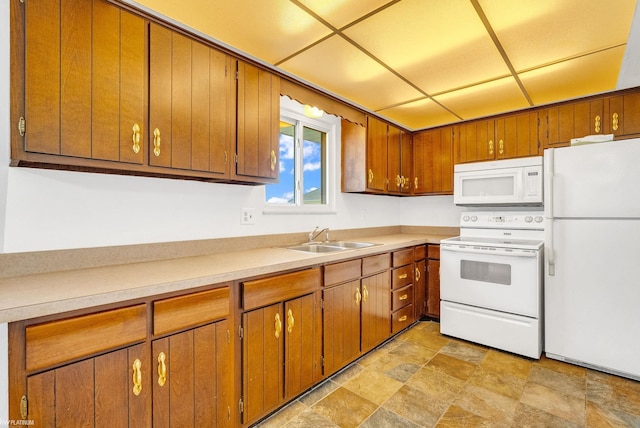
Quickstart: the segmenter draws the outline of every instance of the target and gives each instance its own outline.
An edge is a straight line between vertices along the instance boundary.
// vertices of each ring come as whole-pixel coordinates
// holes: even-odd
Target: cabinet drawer
[[[146,318],[146,304],[140,304],[135,306],[65,319],[26,327],[26,371],[41,369],[135,343],[145,339],[147,327]]]
[[[365,276],[382,271],[390,267],[390,262],[391,258],[390,253],[386,253],[377,255],[363,258],[362,263],[362,275]]]
[[[409,305],[392,314],[392,335],[399,331],[409,326],[413,323],[414,319],[414,312],[413,305]]]
[[[428,258],[431,259],[439,260],[440,258],[440,245],[428,245]]]
[[[321,273],[319,268],[316,268],[252,281],[247,281],[243,283],[243,309],[249,310],[288,300],[297,297],[314,292],[321,288]]]
[[[406,265],[414,261],[414,252],[412,247],[407,249],[401,250],[393,252],[393,267],[397,267]]]
[[[392,311],[396,311],[401,308],[405,306],[413,304],[413,285],[409,285],[409,286],[392,292]]]
[[[361,276],[362,259],[358,259],[329,265],[324,267],[324,285],[326,286],[333,285],[357,279]]]
[[[426,245],[422,245],[414,247],[414,260],[421,260],[426,258]]]
[[[153,327],[154,335],[159,335],[197,325],[225,317],[229,314],[229,286],[220,288],[161,300],[153,302],[154,312],[154,325]]]
[[[413,277],[414,273],[413,264],[405,266],[392,270],[392,288],[395,290],[406,286],[413,283]]]

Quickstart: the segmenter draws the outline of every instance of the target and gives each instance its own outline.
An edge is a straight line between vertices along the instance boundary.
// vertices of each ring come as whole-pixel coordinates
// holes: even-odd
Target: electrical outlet
[[[241,215],[241,224],[246,225],[251,225],[255,224],[255,209],[251,208],[242,208]]]

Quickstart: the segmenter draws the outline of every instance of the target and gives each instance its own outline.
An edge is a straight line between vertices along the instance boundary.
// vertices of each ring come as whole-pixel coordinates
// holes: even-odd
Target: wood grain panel
[[[367,174],[366,169],[366,127],[341,119],[341,160],[342,164],[341,169],[341,188],[342,192],[361,192],[365,191],[366,187]]]
[[[128,398],[128,390],[130,386],[130,372],[128,366],[128,354],[127,349],[117,351],[94,358],[94,372],[93,376],[95,380],[94,390],[95,412],[95,417],[94,426],[97,428],[125,428],[129,426]]]
[[[258,172],[258,176],[263,177],[272,177],[274,172],[279,170],[271,171],[271,158],[270,153],[272,149],[272,126],[274,118],[272,116],[272,92],[272,74],[259,69],[258,74],[258,119],[257,123],[258,131],[258,149],[257,154]],[[276,147],[275,155],[279,156],[279,151]]]
[[[426,306],[427,292],[426,288],[427,282],[427,277],[426,260],[423,259],[415,262],[416,275],[414,285],[414,306],[415,318],[417,319],[426,314]]]
[[[440,261],[429,259],[428,262],[427,307],[427,314],[439,318],[440,314]]]
[[[61,66],[60,73],[61,77],[60,124],[60,153],[64,155],[91,158],[92,131],[91,122],[92,118],[91,111],[92,79],[91,73],[92,65],[92,1],[62,0],[61,27]]]
[[[210,50],[206,45],[193,41],[191,46],[192,52],[191,124],[191,169],[205,171],[209,171],[210,151],[210,105],[211,93],[210,84],[211,80],[210,75],[211,71]]]
[[[89,359],[77,363],[59,368],[55,370],[55,394],[56,422],[55,426],[64,427],[87,427],[94,426],[94,407],[95,403],[94,396],[94,359]]]
[[[360,305],[356,303],[355,295],[360,286],[360,281],[356,280],[334,287],[323,289],[324,311],[323,323],[324,333],[324,375],[327,376],[337,371],[360,355]]]
[[[220,373],[218,365],[217,349],[218,345],[217,340],[217,329],[220,325],[216,324],[211,324],[198,328],[193,331],[193,370],[194,410],[193,425],[197,427],[217,427],[217,416],[219,407],[217,403],[219,383],[218,373]]]
[[[633,93],[631,94],[625,94],[623,100],[624,120],[622,123],[625,135],[629,135],[640,134],[640,93]]]
[[[195,374],[193,364],[194,358],[193,329],[179,334],[174,335],[169,338],[169,348],[167,368],[169,373],[170,382],[165,385],[169,387],[170,403],[170,410],[169,414],[170,426],[195,426],[194,421],[194,378]]]
[[[283,322],[285,334],[285,398],[291,398],[311,387],[316,379],[314,377],[315,355],[317,348],[314,342],[316,326],[315,321],[315,295],[311,294],[286,302],[284,308],[284,318]],[[289,310],[292,316],[293,323],[289,325]]]
[[[361,270],[362,260],[359,259],[347,261],[324,266],[324,286],[328,286],[338,284],[342,282],[349,281],[359,278],[361,275]]]
[[[54,427],[55,426],[55,371],[51,370],[37,375],[27,377],[27,394],[29,400],[28,415],[29,419],[37,421],[39,426],[44,427]]]
[[[120,13],[119,9],[105,2],[98,0],[93,3],[92,74],[91,80],[92,86],[91,108],[92,112],[92,131],[91,135],[92,158],[119,161],[120,121],[119,113],[120,105]]]
[[[388,127],[386,123],[374,117],[367,117],[367,189],[375,191],[386,191],[387,167],[388,150],[387,141],[387,135]]]
[[[233,394],[236,376],[233,367],[234,358],[233,347],[233,336],[230,331],[230,321],[225,320],[216,323],[216,345],[217,367],[216,380],[217,388],[216,392],[217,396],[216,427],[230,427],[234,425],[236,408]],[[199,408],[197,404],[196,410]],[[198,415],[198,410],[195,414]]]
[[[284,301],[319,290],[321,286],[321,273],[319,268],[314,268],[288,274],[281,275],[253,281],[247,281],[243,283],[243,309],[248,310],[278,302]]]
[[[406,286],[413,282],[414,276],[414,272],[413,261],[411,264],[398,268],[392,269],[392,288],[395,290]]]
[[[389,270],[381,273],[362,279],[361,284],[363,297],[361,305],[362,328],[361,341],[361,348],[362,352],[366,352],[381,343],[389,337],[390,333],[390,299]],[[366,293],[365,293],[365,287],[368,291]],[[368,295],[365,299],[365,294]]]
[[[411,325],[414,321],[414,309],[412,305],[409,305],[398,311],[392,314],[392,335],[407,327]]]
[[[153,374],[154,365],[149,363],[149,346],[146,342],[141,344],[128,347],[128,364],[126,369],[128,385],[129,407],[128,405],[129,421],[129,427],[150,427],[152,423],[152,390]],[[141,360],[142,364],[141,370],[143,374],[142,379],[142,389],[138,396],[133,393],[132,377],[131,379],[133,363],[137,359]]]
[[[440,245],[430,244],[428,246],[428,258],[431,259],[440,259]]]
[[[238,70],[237,117],[237,158],[236,170],[237,174],[241,175],[258,176],[258,128],[254,125],[258,123],[259,115],[258,102],[259,90],[258,79],[259,75],[257,68],[238,60],[237,65]]]
[[[214,49],[210,49],[210,75],[209,92],[210,114],[209,120],[210,128],[210,148],[209,171],[226,176],[229,172],[229,166],[233,154],[230,150],[231,132],[231,125],[235,130],[235,111],[232,107],[232,85],[233,87],[233,98],[235,98],[235,79],[232,79],[231,60],[229,56]]]
[[[364,276],[373,274],[389,268],[391,264],[391,257],[390,253],[384,253],[382,254],[366,257],[362,259],[362,275]]]
[[[426,258],[426,245],[419,245],[414,247],[414,255],[413,259],[416,260],[420,260]]]
[[[401,289],[392,291],[392,299],[391,310],[396,311],[401,308],[408,305],[413,304],[414,296],[414,292],[413,285],[410,285]]]
[[[174,168],[191,169],[192,107],[192,54],[191,49],[192,43],[190,39],[177,33],[172,32],[172,69],[171,92],[171,120],[172,124],[171,131],[171,166]]]
[[[152,342],[152,353],[151,366],[149,370],[150,375],[153,379],[152,383],[153,423],[154,427],[170,427],[170,391],[169,386],[172,380],[171,373],[168,369],[167,371],[165,384],[161,386],[158,382],[158,357],[162,351],[168,359],[169,347],[169,336],[161,339],[157,339]]]
[[[411,263],[414,259],[413,248],[408,248],[398,251],[394,251],[392,257],[392,266],[395,267],[403,266]]]
[[[61,81],[60,76],[60,25],[61,13],[59,0],[53,0],[46,2],[28,2],[24,3],[25,11],[25,91],[25,116],[29,130],[26,135],[25,150],[31,152],[60,154],[60,86]]]
[[[146,304],[142,304],[134,306],[31,326],[26,328],[26,371],[36,370],[118,347],[144,340],[146,336]]]
[[[149,149],[149,163],[154,166],[171,167],[171,144],[172,124],[171,120],[172,102],[171,96],[172,72],[172,31],[151,22],[150,28],[149,103],[149,129],[148,133]],[[160,130],[160,153],[157,157],[153,152],[154,148],[153,143],[155,129]]]
[[[229,286],[196,293],[160,300],[154,302],[154,334],[159,335],[201,324],[218,319],[226,317],[229,313]]]

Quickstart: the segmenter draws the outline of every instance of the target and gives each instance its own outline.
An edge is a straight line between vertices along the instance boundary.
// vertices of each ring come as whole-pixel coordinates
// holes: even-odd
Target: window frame
[[[325,162],[325,177],[324,181],[326,204],[313,204],[303,205],[303,160],[301,155],[295,161],[294,187],[297,193],[296,204],[283,204],[267,203],[266,198],[266,185],[263,199],[264,203],[263,214],[335,214],[336,189],[337,183],[335,172],[336,164],[336,147],[338,147],[338,126],[341,120],[335,116],[325,114],[320,118],[316,119],[307,117],[303,113],[303,105],[285,96],[281,96],[280,120],[290,123],[294,123],[296,127],[296,150],[302,153],[302,130],[305,126],[325,133],[326,137],[324,158]],[[299,179],[302,183],[302,189],[297,189]]]

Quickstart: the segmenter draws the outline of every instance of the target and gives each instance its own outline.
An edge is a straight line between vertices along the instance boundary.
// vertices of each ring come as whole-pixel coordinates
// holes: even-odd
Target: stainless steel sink
[[[369,247],[377,244],[367,242],[345,241],[330,241],[328,242],[316,242],[306,243],[285,247],[288,249],[299,251],[314,253],[326,253],[346,250],[351,249],[356,249]]]

